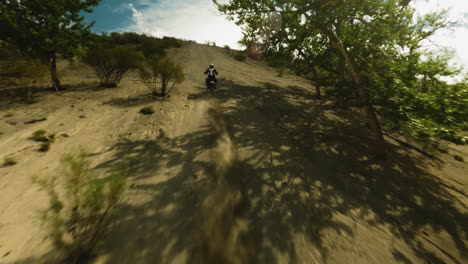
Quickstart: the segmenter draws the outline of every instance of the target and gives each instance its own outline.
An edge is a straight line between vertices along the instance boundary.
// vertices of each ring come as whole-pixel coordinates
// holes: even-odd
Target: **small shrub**
[[[455,156],[454,154],[454,159],[458,161],[463,162],[464,160],[462,156],[456,154]]]
[[[67,154],[62,160],[63,174],[60,178],[65,178],[65,194],[59,196],[56,176],[49,179],[40,179],[36,177],[35,182],[45,189],[49,196],[49,206],[43,213],[43,219],[47,226],[54,244],[59,250],[64,250],[74,263],[92,256],[99,250],[98,246],[102,244],[109,230],[109,226],[125,188],[128,169],[126,165],[113,168],[108,173],[106,178],[98,177],[91,169],[91,163],[86,153],[82,152],[78,154]]]
[[[240,54],[236,54],[234,57],[237,61],[241,61],[242,62],[246,60],[246,55],[242,53],[238,53]]]
[[[154,107],[149,106],[145,107],[143,107],[140,111],[140,113],[147,115],[150,115],[156,112],[155,111],[153,108]]]
[[[6,166],[12,166],[17,164],[17,162],[15,158],[11,157],[5,157],[4,160],[3,165]]]
[[[23,123],[25,124],[30,124],[43,121],[47,120],[47,117],[35,117],[33,118],[28,120]]]
[[[40,60],[26,58],[19,55],[15,52],[12,52],[4,57],[0,62],[0,87],[11,86],[15,86],[21,88],[29,89],[36,84],[36,82],[44,80],[47,73],[47,66],[39,61]]]
[[[18,98],[27,103],[35,103],[36,99],[32,89],[40,81],[44,81],[48,70],[47,66],[39,60],[25,57],[22,56],[14,46],[8,46],[0,48],[0,87],[13,87],[16,89],[11,89],[13,95]]]
[[[53,143],[55,139],[55,134],[51,133],[47,135],[46,136],[47,132],[44,130],[38,130],[34,132],[30,138],[32,140],[38,142],[42,142],[40,143],[38,151],[42,152],[46,152],[51,149],[50,148],[51,143]]]
[[[32,140],[38,142],[45,142],[49,141],[49,139],[46,135],[47,131],[43,130],[36,130],[32,135],[30,138]]]
[[[46,152],[50,150],[50,148],[51,142],[49,141],[44,141],[46,142],[42,142],[39,146],[39,147],[38,151],[41,152]]]
[[[154,57],[147,58],[139,69],[139,78],[148,88],[152,94],[152,95],[157,96],[165,97],[174,89],[176,85],[180,84],[184,79],[184,75],[182,66],[173,62],[173,61],[166,57],[152,56]]]
[[[229,45],[225,45],[224,48],[227,54],[230,54],[231,53],[231,49]]]
[[[100,85],[103,87],[117,87],[123,77],[133,69],[137,68],[141,59],[141,55],[131,46],[122,46],[100,45],[88,49],[83,58],[83,61],[92,67],[100,81]]]

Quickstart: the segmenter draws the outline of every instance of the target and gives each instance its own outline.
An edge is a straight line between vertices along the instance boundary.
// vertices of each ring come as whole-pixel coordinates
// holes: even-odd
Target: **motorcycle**
[[[216,89],[217,82],[214,80],[209,80],[208,83],[207,89],[208,89],[211,95],[215,94],[214,93],[215,88]]]

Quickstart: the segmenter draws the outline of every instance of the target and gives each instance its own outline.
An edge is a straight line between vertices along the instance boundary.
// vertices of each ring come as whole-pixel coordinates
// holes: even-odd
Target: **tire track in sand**
[[[249,251],[242,241],[243,234],[247,233],[247,220],[242,218],[242,210],[243,198],[241,190],[241,182],[244,175],[241,162],[240,162],[229,126],[228,121],[222,113],[221,107],[215,106],[208,109],[209,120],[217,139],[214,147],[211,151],[211,161],[213,165],[213,169],[211,173],[211,189],[213,190],[204,200],[200,209],[199,222],[199,227],[193,236],[194,242],[194,246],[191,250],[189,260],[190,263],[216,263],[233,264],[248,263]]]

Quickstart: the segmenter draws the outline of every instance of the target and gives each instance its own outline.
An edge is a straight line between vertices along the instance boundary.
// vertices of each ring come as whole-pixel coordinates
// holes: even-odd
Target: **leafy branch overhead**
[[[449,83],[445,80],[457,76],[462,71],[450,64],[450,53],[428,51],[423,45],[437,30],[455,25],[446,18],[444,10],[417,18],[410,0],[375,1],[371,0],[346,0],[278,1],[270,0],[262,1],[232,0],[225,4],[214,1],[219,10],[244,28],[244,37],[241,43],[246,46],[254,45],[261,48],[264,57],[272,66],[281,67],[290,66],[303,75],[310,75],[315,84],[318,97],[321,93],[321,85],[325,85],[325,92],[334,97],[339,106],[351,101],[364,109],[375,141],[375,153],[379,156],[385,156],[385,145],[381,126],[402,132],[421,140],[442,138],[460,143],[464,140],[457,132],[467,128],[468,112],[462,107],[468,103],[468,82]]]

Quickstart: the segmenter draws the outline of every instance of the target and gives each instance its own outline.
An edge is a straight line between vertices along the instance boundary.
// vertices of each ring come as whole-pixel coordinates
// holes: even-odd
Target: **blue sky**
[[[236,42],[242,37],[242,30],[231,21],[227,21],[216,9],[211,0],[103,0],[93,13],[85,15],[88,21],[95,20],[94,32],[131,31],[158,36],[172,36],[185,39],[190,39],[202,43],[209,41],[215,41],[218,46],[228,45],[234,48],[240,48]],[[443,46],[453,48],[456,52],[454,63],[464,66],[468,71],[468,0],[414,0],[413,5],[416,9],[418,14],[422,15],[428,12],[447,8],[451,8],[449,19],[459,21],[461,25],[451,30],[441,30],[426,43],[428,49],[437,49]],[[220,0],[224,2],[229,0]]]
[[[119,28],[124,28],[129,25],[133,23],[132,15],[133,13],[131,9],[126,7],[130,4],[130,0],[103,0],[96,8],[95,6],[93,13],[89,14],[86,14],[86,22],[95,21],[95,25],[93,29],[96,32],[103,32],[114,31]],[[139,8],[143,8],[143,6],[137,6]]]
[[[216,41],[217,45],[229,45],[234,48],[239,48],[237,42],[242,36],[241,30],[234,22],[226,20],[216,9],[211,0],[104,0],[95,9],[93,13],[86,15],[87,21],[95,20],[94,32],[114,31],[132,31],[141,33],[145,33],[156,36],[172,36],[180,38],[194,40],[200,43],[204,43],[207,41]]]

